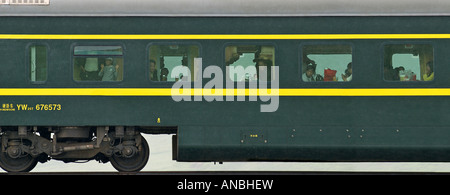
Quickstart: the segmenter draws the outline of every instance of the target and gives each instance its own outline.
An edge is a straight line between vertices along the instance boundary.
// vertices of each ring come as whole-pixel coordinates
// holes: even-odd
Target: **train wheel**
[[[111,163],[116,170],[124,172],[132,172],[139,171],[143,168],[144,168],[148,161],[150,153],[150,150],[147,141],[143,138],[145,137],[141,137],[142,141],[141,140],[141,145],[138,147],[136,152],[131,152],[130,150],[129,154],[134,153],[128,157],[127,154],[113,154],[110,159]],[[127,153],[129,152],[125,152],[123,153]]]
[[[38,161],[29,154],[23,153],[17,145],[12,145],[14,146],[9,146],[7,147],[5,152],[0,152],[0,167],[4,170],[10,172],[28,172],[32,170],[36,165]],[[1,142],[0,140],[0,144],[1,146]]]

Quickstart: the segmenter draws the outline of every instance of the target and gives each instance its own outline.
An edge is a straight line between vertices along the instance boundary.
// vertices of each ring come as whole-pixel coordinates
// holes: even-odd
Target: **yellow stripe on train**
[[[305,39],[450,39],[450,34],[136,34],[138,35],[130,34],[0,34],[0,39],[51,39],[49,40],[58,39],[99,39],[124,40],[141,39],[145,40],[152,39],[159,40],[163,39],[172,40],[178,40],[182,39],[186,40],[193,39],[250,39]]]
[[[312,89],[296,88],[266,89],[224,89],[220,90],[199,88],[195,89],[188,89],[188,91],[183,91],[183,89],[161,88],[0,88],[0,96],[173,96],[188,95],[192,96],[196,95],[207,96],[224,96],[228,95],[233,96],[450,96],[450,88],[372,88],[332,89],[320,89],[316,88]]]

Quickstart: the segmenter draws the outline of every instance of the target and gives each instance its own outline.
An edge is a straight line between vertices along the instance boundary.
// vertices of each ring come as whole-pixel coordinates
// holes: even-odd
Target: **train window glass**
[[[227,67],[229,71],[229,79],[236,82],[261,80],[266,81],[275,80],[275,75],[272,74],[274,66],[275,58],[275,50],[274,46],[268,45],[230,45],[225,48],[225,62]],[[266,71],[266,77],[260,77],[260,71]]]
[[[199,45],[180,44],[176,45],[169,44],[165,45],[154,45],[156,44],[150,46],[149,53],[148,73],[150,81],[167,81],[172,82],[177,81],[185,75],[189,74],[194,75],[194,60],[200,56]],[[181,65],[188,68],[187,72],[183,72],[177,75],[172,75],[174,68]],[[191,76],[191,81],[194,81],[194,77],[195,76]]]
[[[73,77],[75,81],[123,81],[123,48],[120,46],[75,46],[73,56],[74,54]]]
[[[352,66],[352,47],[349,45],[304,45],[302,48],[302,80],[305,82],[328,81],[339,81],[337,82],[351,81],[353,77]]]
[[[433,53],[433,49],[431,45],[427,44],[389,44],[384,46],[384,80],[389,81],[430,81],[434,80],[434,76]]]
[[[32,82],[43,82],[47,80],[47,47],[42,45],[33,45],[29,47],[29,55],[30,73],[29,77]]]

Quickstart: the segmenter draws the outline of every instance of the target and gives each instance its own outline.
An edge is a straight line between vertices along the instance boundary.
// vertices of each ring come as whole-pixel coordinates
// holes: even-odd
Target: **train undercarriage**
[[[11,172],[26,172],[31,170],[36,166],[37,162],[43,163],[51,159],[61,160],[65,162],[74,162],[80,160],[95,160],[105,163],[110,162],[116,170],[126,172],[139,171],[145,166],[149,158],[150,150],[147,142],[141,135],[139,130],[135,127],[113,126],[99,126],[95,127],[73,126],[55,127],[20,126],[16,127],[1,127],[0,151],[0,167],[6,171]]]

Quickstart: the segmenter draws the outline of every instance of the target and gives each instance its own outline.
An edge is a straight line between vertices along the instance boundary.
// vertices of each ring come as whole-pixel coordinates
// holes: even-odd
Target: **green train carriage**
[[[0,113],[1,141],[0,166],[8,172],[29,171],[38,163],[54,159],[69,162],[80,160],[96,160],[111,163],[118,171],[140,171],[146,164],[151,151],[141,134],[173,134],[173,156],[176,161],[409,161],[444,162],[449,161],[449,81],[448,55],[450,39],[446,2],[431,2],[424,6],[415,2],[418,10],[408,10],[398,3],[384,1],[379,5],[387,9],[370,8],[361,3],[353,2],[344,7],[334,6],[335,2],[305,2],[312,10],[291,0],[279,6],[276,12],[270,12],[275,2],[266,2],[259,4],[243,3],[237,8],[224,3],[201,5],[203,9],[179,2],[184,11],[176,12],[164,3],[148,2],[139,7],[114,0],[107,9],[99,0],[86,4],[74,3],[68,4],[57,0],[28,5],[10,0],[0,4]],[[183,83],[191,86],[190,94],[180,101],[173,94],[172,88]],[[304,81],[303,76],[312,65],[316,76],[314,81]],[[245,72],[266,66],[269,79],[264,79],[261,72]],[[344,81],[349,68],[351,62],[351,81]],[[230,75],[225,70],[243,68]],[[271,89],[271,94],[263,94],[265,87]],[[263,111],[263,106],[274,106],[268,111]],[[326,70],[336,71],[334,75],[327,75]],[[157,5],[162,9],[145,9]],[[228,94],[225,88],[230,86],[232,92]],[[177,67],[185,68],[176,74]],[[317,75],[327,78],[324,82]]]

